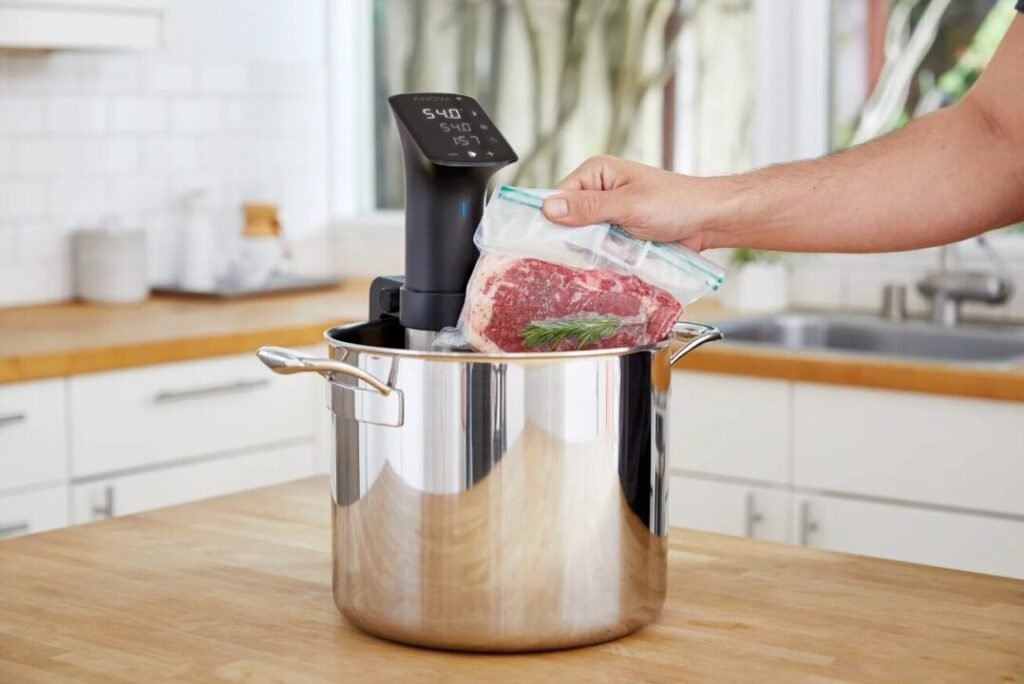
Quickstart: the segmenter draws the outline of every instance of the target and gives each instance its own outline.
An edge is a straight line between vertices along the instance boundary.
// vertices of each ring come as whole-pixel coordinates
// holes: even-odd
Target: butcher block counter
[[[321,477],[218,499],[7,541],[0,546],[0,681],[7,682],[257,682],[554,682],[918,681],[1024,682],[1024,582],[674,529],[670,533],[668,600],[656,623],[624,639],[588,648],[530,655],[473,655],[437,652],[391,644],[362,633],[345,622],[332,604],[328,483]]]
[[[324,329],[342,323],[366,318],[368,280],[354,280],[340,287],[318,292],[227,301],[157,296],[140,305],[129,307],[101,307],[75,303],[0,310],[0,384],[253,351],[261,345],[299,346],[319,343]],[[798,353],[724,345],[709,345],[686,359],[686,370],[983,398],[1024,401],[1024,366],[998,369],[802,352]],[[712,322],[737,316],[713,302],[698,302],[685,313],[690,320]]]

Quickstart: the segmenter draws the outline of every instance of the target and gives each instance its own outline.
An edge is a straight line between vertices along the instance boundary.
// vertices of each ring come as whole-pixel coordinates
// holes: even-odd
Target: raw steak
[[[611,348],[651,344],[666,339],[683,308],[669,293],[634,276],[627,276],[604,270],[580,270],[536,259],[486,255],[479,260],[468,288],[464,329],[466,339],[472,347],[481,352],[561,351],[581,348],[576,338],[564,339],[553,345],[526,348],[521,334],[530,323],[567,319],[615,316],[624,322],[613,334],[585,348]]]

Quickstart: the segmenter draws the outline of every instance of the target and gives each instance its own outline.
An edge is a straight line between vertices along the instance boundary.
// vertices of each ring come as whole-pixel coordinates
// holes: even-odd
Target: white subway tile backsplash
[[[139,164],[139,157],[138,142],[133,139],[119,138],[105,141],[105,163],[106,171],[113,173],[135,172]]]
[[[140,58],[137,54],[127,53],[123,54],[91,54],[79,56],[79,80],[82,86],[90,92],[111,93],[129,93],[137,91],[140,81]]]
[[[161,139],[147,140],[143,142],[142,151],[142,168],[146,171],[189,171],[198,167],[198,155],[196,141],[191,138],[169,138]]]
[[[306,64],[265,63],[253,66],[250,78],[250,87],[253,92],[268,94],[312,95],[324,93],[326,88],[326,71],[321,65]]]
[[[45,215],[45,185],[41,182],[14,180],[3,182],[3,195],[0,199],[0,219],[15,219],[39,217]]]
[[[44,107],[45,101],[39,98],[12,96],[0,97],[0,134],[16,135],[41,131],[44,126]]]
[[[0,138],[0,177],[12,173],[15,167],[15,162],[13,153],[14,145],[8,140]]]
[[[187,93],[192,91],[195,85],[194,70],[191,64],[183,62],[153,62],[148,65],[144,71],[142,87],[149,92],[165,94],[170,93]]]
[[[215,131],[220,127],[221,115],[220,103],[215,100],[201,99],[196,98],[174,101],[173,106],[172,119],[174,131],[180,133],[198,133]]]
[[[290,131],[304,131],[320,133],[326,129],[326,101],[322,98],[306,98],[290,99],[283,102],[282,121],[283,130]]]
[[[56,175],[77,171],[77,152],[70,141],[62,141],[46,139],[29,139],[15,143],[13,154],[15,172],[20,175],[34,176],[45,175]]]
[[[248,91],[248,70],[246,66],[234,64],[208,65],[200,67],[199,76],[200,90],[205,93],[216,94],[240,94]]]
[[[842,306],[844,294],[843,272],[839,269],[833,268],[810,261],[810,263],[797,262],[790,267],[788,279],[789,294],[789,305],[800,308],[833,309]]]
[[[122,97],[114,99],[111,103],[111,124],[113,129],[120,132],[141,133],[161,132],[167,129],[168,123],[168,112],[167,103],[160,99],[136,97]]]
[[[843,303],[845,308],[868,311],[878,311],[882,302],[882,291],[887,284],[902,285],[907,289],[907,309],[913,315],[924,315],[929,309],[929,303],[917,292],[916,283],[926,274],[926,269],[917,269],[888,267],[884,269],[869,270],[865,269],[847,270],[846,275],[846,295]]]
[[[49,214],[79,225],[91,224],[96,222],[108,211],[106,181],[101,178],[78,177],[73,179],[62,179],[54,181],[50,186],[50,209]]]
[[[121,215],[143,212],[166,210],[170,207],[171,203],[167,195],[167,181],[160,176],[129,176],[114,179],[111,184],[110,197],[110,209],[113,213]]]
[[[50,132],[59,133],[95,133],[102,132],[106,126],[106,102],[100,97],[60,97],[50,99],[48,103],[47,128]]]
[[[22,261],[30,260],[34,261],[67,262],[70,257],[70,233],[77,227],[67,222],[45,219],[24,221],[17,225],[16,230],[18,259]]]
[[[0,266],[13,263],[16,257],[16,226],[0,223]]]
[[[278,202],[291,235],[309,235],[325,228],[327,220],[326,72],[321,64],[272,62],[226,55],[213,59],[180,51],[172,53],[0,53],[0,265],[0,306],[41,302],[69,297],[71,288],[68,270],[69,234],[76,228],[95,225],[105,216],[114,214],[122,224],[145,227],[150,238],[151,269],[155,276],[174,274],[174,258],[182,217],[182,195],[197,188],[209,192],[211,218],[227,245],[242,230],[241,203],[248,200]]]

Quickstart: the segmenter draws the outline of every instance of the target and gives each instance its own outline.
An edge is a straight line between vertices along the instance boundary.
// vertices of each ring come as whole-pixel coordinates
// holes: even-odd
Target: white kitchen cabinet
[[[0,496],[0,540],[62,527],[68,524],[68,489],[66,485],[62,485]]]
[[[0,48],[53,49],[91,49],[125,50],[155,49],[162,46],[164,27],[164,6],[160,0],[0,0]]]
[[[125,515],[280,483],[313,475],[313,465],[310,459],[308,444],[291,447],[265,450],[193,463],[171,466],[142,473],[92,481],[73,485],[71,489],[71,514],[74,523],[82,523]]]
[[[790,427],[790,386],[788,382],[695,372],[676,372],[673,376],[670,409],[670,464],[673,469],[784,484],[789,481]]]
[[[697,477],[675,475],[671,477],[669,492],[669,525],[736,536],[741,536],[780,542],[790,542],[790,494],[786,491],[738,483],[718,481]]]
[[[67,465],[65,393],[65,380],[59,379],[0,385],[0,492],[42,483],[64,481],[67,476]]]
[[[271,444],[303,440],[313,444],[316,432],[315,417],[323,409],[310,388],[312,382],[324,383],[320,377],[286,377],[273,374],[251,354],[76,376],[69,379],[72,462],[72,479],[136,470],[193,458],[260,448]]]
[[[979,510],[1024,515],[1024,403],[1007,402],[797,383],[794,389],[794,485],[798,487]],[[747,415],[754,415],[764,408],[762,403],[746,407]]]
[[[1024,521],[822,495],[804,496],[794,496],[793,537],[806,545],[857,554],[993,574],[1024,578]]]

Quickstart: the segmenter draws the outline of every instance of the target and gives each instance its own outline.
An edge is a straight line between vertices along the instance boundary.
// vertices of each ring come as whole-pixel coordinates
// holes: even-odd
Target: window
[[[675,68],[675,48],[683,21],[683,8],[674,0],[373,0],[375,202],[379,209],[403,206],[403,180],[399,145],[386,98],[394,92],[453,91],[473,95],[491,115],[521,159],[499,175],[499,181],[529,186],[550,186],[587,156],[608,152],[657,165],[672,165],[675,100],[670,80]]]
[[[1006,31],[1015,14],[1011,0],[834,0],[833,86],[832,91],[832,146],[837,149],[866,140],[897,128],[912,118],[959,100],[979,75]]]

